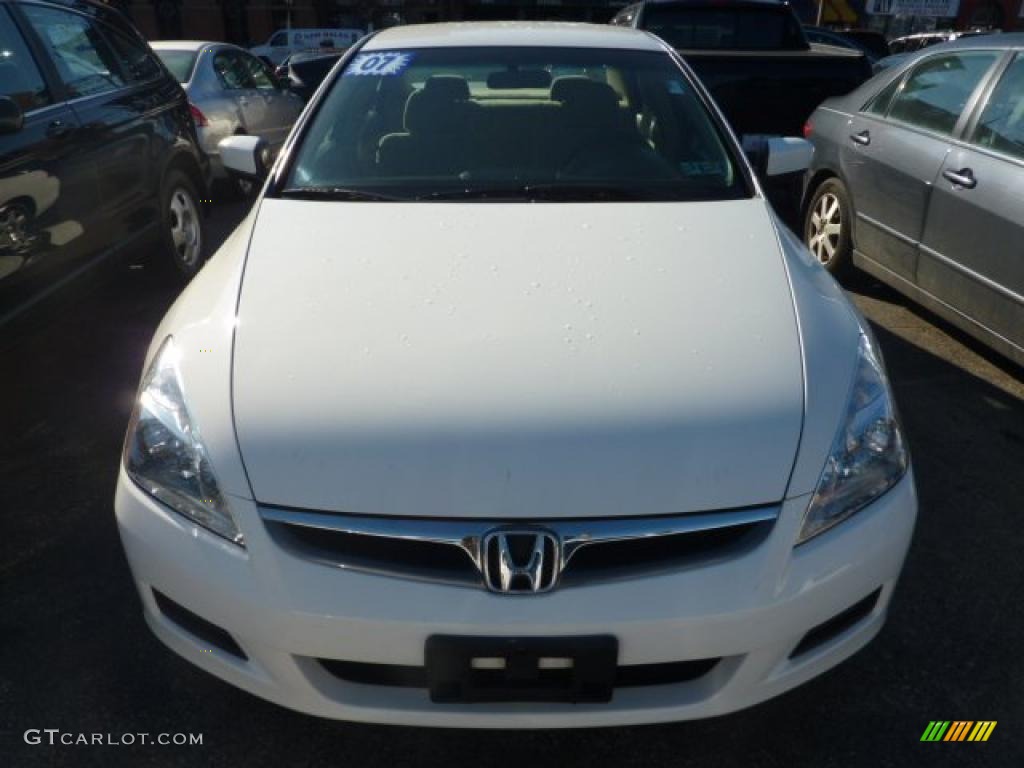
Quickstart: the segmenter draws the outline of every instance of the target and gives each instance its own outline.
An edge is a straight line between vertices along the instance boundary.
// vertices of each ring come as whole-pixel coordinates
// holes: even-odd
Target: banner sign
[[[958,16],[960,0],[866,0],[865,10],[868,15],[895,15],[944,18]]]

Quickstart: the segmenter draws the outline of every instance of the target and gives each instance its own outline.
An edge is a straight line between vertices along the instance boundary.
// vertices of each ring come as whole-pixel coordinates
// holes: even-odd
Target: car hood
[[[803,409],[802,357],[790,286],[770,215],[763,200],[657,204],[351,203],[264,199],[254,227],[240,297],[233,366],[233,404],[240,449],[256,500],[265,504],[369,514],[489,518],[588,517],[677,513],[771,503],[783,498],[799,441]]]

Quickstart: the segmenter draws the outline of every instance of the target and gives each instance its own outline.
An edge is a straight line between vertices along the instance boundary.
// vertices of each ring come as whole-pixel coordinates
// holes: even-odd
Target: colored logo
[[[997,721],[930,721],[919,741],[987,741],[995,728]]]

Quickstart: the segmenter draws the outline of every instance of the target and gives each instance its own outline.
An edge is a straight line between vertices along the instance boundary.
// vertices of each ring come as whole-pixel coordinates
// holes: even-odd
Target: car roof
[[[227,43],[212,41],[178,40],[162,40],[149,43],[154,50],[196,51],[209,47],[238,47]]]
[[[1024,33],[998,33],[1000,34],[972,35],[958,38],[952,41],[933,46],[914,52],[914,56],[923,55],[928,55],[937,51],[967,48],[971,49],[980,48],[996,49],[1000,50],[1024,48]]]
[[[564,22],[457,22],[398,26],[385,29],[369,39],[362,51],[389,50],[406,48],[515,46],[522,47],[567,47],[624,49],[665,51],[664,43],[644,31],[611,25]]]

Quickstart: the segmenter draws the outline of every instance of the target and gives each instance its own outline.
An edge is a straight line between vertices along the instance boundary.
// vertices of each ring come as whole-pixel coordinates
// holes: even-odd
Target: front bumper
[[[237,686],[278,704],[314,715],[357,721],[430,726],[513,728],[610,726],[701,718],[741,709],[782,693],[827,670],[864,646],[880,629],[911,538],[917,505],[911,473],[879,500],[839,526],[794,550],[794,542],[808,498],[786,501],[770,536],[754,549],[738,557],[666,574],[564,589],[529,597],[501,596],[481,590],[346,571],[313,563],[282,550],[267,534],[253,501],[230,498],[248,545],[244,551],[202,530],[144,494],[121,470],[116,497],[117,521],[148,623],[160,640],[192,663]],[[331,675],[316,659],[422,666],[426,638],[433,634],[511,636],[615,635],[619,641],[619,665],[663,663],[723,657],[709,673],[688,682],[617,689],[608,704],[434,704],[425,689],[346,682]],[[154,589],[230,634],[244,652],[246,660],[210,647],[163,614],[154,598]],[[868,615],[799,657],[789,658],[806,633],[878,590],[880,595]]]

